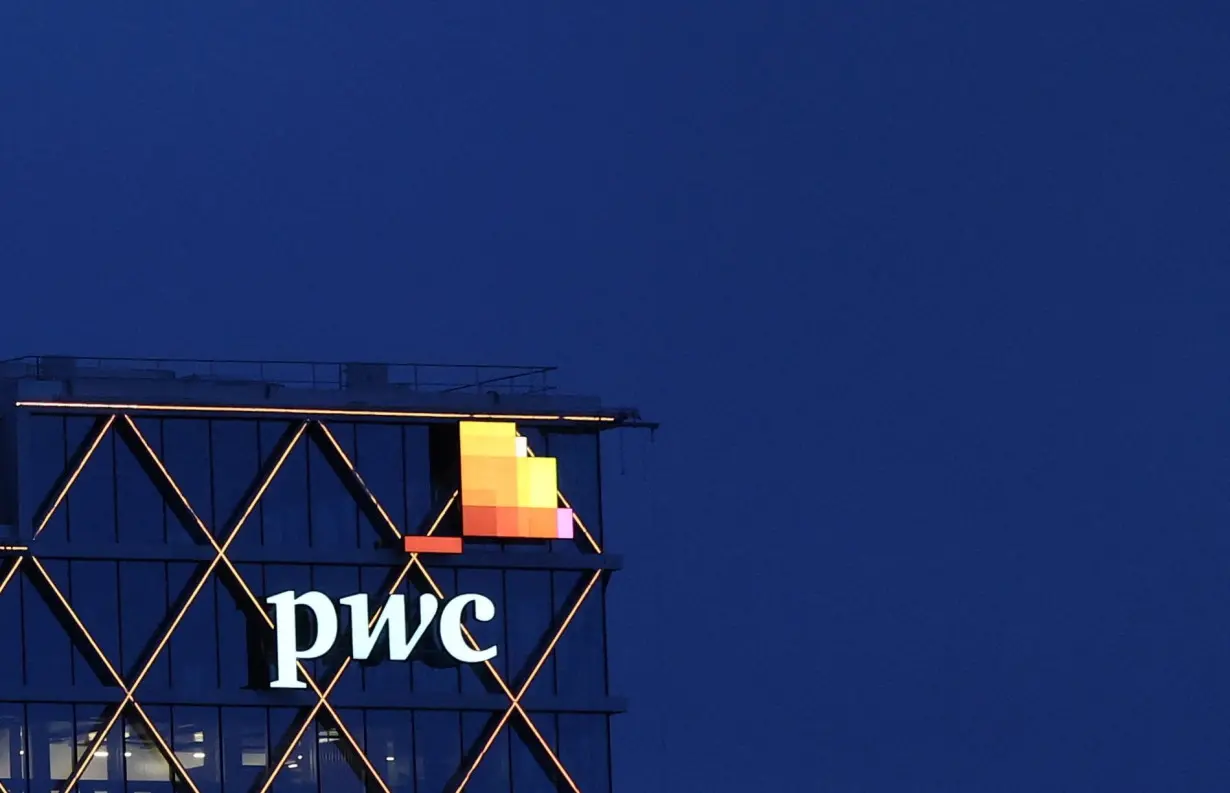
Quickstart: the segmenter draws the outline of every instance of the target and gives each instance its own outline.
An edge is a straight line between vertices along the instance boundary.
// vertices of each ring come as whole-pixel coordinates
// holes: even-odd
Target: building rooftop
[[[556,367],[516,365],[185,359],[87,357],[44,355],[0,360],[0,379],[16,400],[130,401],[151,400],[171,404],[222,404],[251,406],[314,407],[465,408],[507,412],[564,411],[611,416],[620,422],[639,418],[635,410],[604,408],[597,397],[562,394],[551,381]]]

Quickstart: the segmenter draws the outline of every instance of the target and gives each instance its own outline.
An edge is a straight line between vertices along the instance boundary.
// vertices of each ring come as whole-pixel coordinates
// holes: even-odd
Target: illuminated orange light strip
[[[260,500],[294,448],[301,439],[308,426],[306,421],[300,423],[294,435],[267,476],[242,513],[224,543],[220,546],[188,502],[182,491],[140,433],[135,424],[129,420],[129,424],[141,439],[143,450],[157,465],[194,519],[206,539],[216,552],[216,556],[205,576],[201,580],[197,593],[212,571],[212,567],[220,562],[230,571],[234,579],[244,592],[269,629],[275,629],[272,619],[261,605],[260,601],[226,555],[225,552]],[[339,729],[384,793],[392,793],[331,704],[326,701],[327,696],[312,677],[304,664],[300,661],[297,666],[305,681],[321,700],[314,712],[322,706],[332,716]],[[280,764],[267,781],[271,783],[284,766]],[[178,617],[186,613],[186,608]],[[297,743],[298,737],[290,745]]]
[[[45,401],[19,401],[14,404],[18,407],[121,411],[143,410],[198,413],[233,413],[320,416],[345,416],[395,418],[482,419],[500,420],[515,419],[538,421],[574,421],[581,422],[614,423],[618,419],[608,416],[586,416],[547,414],[510,414],[376,410],[357,410],[295,407],[279,408],[262,406],[129,404]]]
[[[18,557],[2,581],[0,581],[0,593],[2,593],[7,587],[9,583],[20,567],[25,557]]]
[[[78,463],[44,516],[40,521],[34,532],[35,539],[47,525],[88,462],[115,421],[116,415],[110,415],[97,431],[86,452]]]

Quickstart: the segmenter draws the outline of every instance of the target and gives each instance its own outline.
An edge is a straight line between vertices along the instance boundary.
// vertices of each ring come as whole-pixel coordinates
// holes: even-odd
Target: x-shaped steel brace
[[[109,679],[123,692],[124,696],[120,702],[108,708],[110,714],[80,757],[72,773],[65,783],[64,792],[73,791],[126,707],[130,707],[144,723],[150,735],[157,743],[176,773],[194,793],[199,793],[183,765],[134,696],[137,689],[165,646],[174,630],[174,625],[164,633],[153,651],[131,684],[126,684],[122,677],[112,664],[73,609],[68,600],[36,557],[30,557],[30,562],[37,570],[43,581],[50,589],[66,615],[72,620],[94,653],[94,658],[105,671]]]
[[[215,555],[196,580],[130,684],[126,684],[72,608],[67,599],[35,557],[29,557],[63,609],[94,652],[94,659],[107,675],[124,693],[124,699],[111,709],[111,714],[82,755],[64,787],[64,793],[72,792],[126,706],[133,708],[149,728],[151,735],[186,786],[195,793],[200,791],[135,698],[136,690],[155,663],[176,629],[218,566],[224,566],[249,602],[253,613],[259,615],[269,629],[273,631],[274,623],[225,553],[308,428],[310,422],[300,421],[284,438],[275,461],[255,486],[222,543],[218,542],[190,503],[129,415],[111,416],[97,425],[92,437],[36,527],[35,536],[43,530],[105,435],[118,420],[122,429],[130,434],[138,446],[132,450],[159,474],[161,481],[175,497],[173,507],[185,518],[184,522],[213,548]],[[331,704],[325,702],[323,706],[333,718],[342,734],[375,779],[380,780],[368,759]],[[320,696],[322,692],[302,663],[297,666],[310,687]],[[21,562],[20,556],[5,583]],[[381,782],[384,793],[390,792]]]
[[[220,546],[203,521],[191,506],[183,492],[138,429],[130,417],[124,415],[125,420],[142,446],[146,457],[156,468],[176,497],[177,505],[189,518],[200,534],[215,550],[215,557],[200,578],[193,593],[189,598],[189,605],[218,564],[223,564],[248,602],[251,612],[258,617],[271,632],[275,629],[274,621],[225,553],[228,548],[285,462],[312,422],[302,420],[284,443],[275,463],[249,499],[245,508]],[[296,661],[297,668],[309,687],[321,701],[316,711],[323,707],[333,720],[339,731],[383,793],[391,793],[352,734],[346,727],[336,710],[327,700],[327,693],[322,690],[302,661]],[[188,610],[186,605],[176,617],[176,624]],[[277,774],[275,770],[270,776],[270,781]],[[268,784],[262,790],[267,790]]]
[[[109,717],[81,756],[65,784],[65,793],[73,790],[108,734],[127,707],[136,713],[174,771],[194,793],[199,793],[184,767],[134,695],[136,690],[173,633],[174,625],[164,632],[131,684],[126,683],[77,614],[68,599],[36,556],[17,557],[0,583],[1,595],[27,558],[34,570],[27,573],[35,584],[44,587],[52,595],[50,605],[71,621],[79,632],[70,634],[70,639],[84,639],[91,653],[78,646],[104,683],[112,683],[123,692],[123,699],[108,708]],[[46,526],[86,464],[116,420],[114,414],[97,423],[68,475],[57,489],[55,497],[45,509],[34,533],[35,539]]]

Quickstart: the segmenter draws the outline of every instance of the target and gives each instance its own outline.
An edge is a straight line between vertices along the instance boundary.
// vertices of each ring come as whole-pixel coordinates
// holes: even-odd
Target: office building
[[[633,410],[606,408],[597,399],[560,396],[552,388],[548,368],[98,359],[39,357],[0,362],[0,786],[10,793],[238,793],[277,791],[416,793],[611,792],[610,719],[624,708],[607,669],[606,589],[621,560],[604,551],[600,444],[606,432],[642,424]]]

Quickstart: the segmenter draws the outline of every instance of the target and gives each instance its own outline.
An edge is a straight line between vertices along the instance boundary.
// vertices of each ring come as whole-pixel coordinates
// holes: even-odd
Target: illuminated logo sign
[[[404,536],[404,549],[411,553],[461,553],[463,537],[506,539],[544,540],[573,538],[574,514],[571,508],[559,506],[557,472],[557,462],[554,458],[531,455],[525,438],[519,435],[513,422],[459,422],[460,473],[460,499],[462,518],[462,537],[408,535]]]
[[[553,458],[530,456],[526,440],[509,422],[463,422],[459,423],[462,537],[539,540],[572,539],[574,512],[558,505],[557,461]],[[498,647],[472,648],[463,637],[463,614],[472,604],[474,619],[486,623],[495,617],[495,604],[481,594],[463,594],[444,602],[429,593],[419,596],[418,624],[410,631],[403,595],[392,595],[375,621],[369,618],[368,596],[358,593],[341,599],[339,604],[350,612],[352,657],[359,660],[368,660],[387,631],[389,660],[405,661],[431,629],[437,646],[459,663],[484,663],[498,655]],[[333,602],[325,593],[284,591],[265,598],[274,607],[276,671],[271,688],[306,688],[297,673],[299,661],[319,658],[333,648],[339,633],[339,613]],[[428,535],[404,537],[405,551],[413,553],[461,553],[461,538]],[[306,608],[315,621],[315,635],[309,646],[301,649],[297,608]]]
[[[460,422],[461,496],[463,531],[464,536],[536,539],[571,539],[573,535],[573,510],[558,507],[557,468],[554,458],[529,456],[526,439],[518,434],[513,423]]]
[[[460,663],[482,663],[496,657],[498,648],[472,649],[462,637],[462,616],[467,606],[473,604],[475,620],[486,623],[494,618],[496,608],[490,599],[478,594],[461,595],[446,601],[441,610],[439,601],[433,594],[422,594],[419,599],[418,623],[410,635],[405,607],[405,596],[398,594],[391,595],[373,625],[369,619],[368,595],[358,594],[343,598],[340,602],[351,614],[351,656],[358,660],[370,659],[384,632],[388,634],[388,656],[390,660],[405,661],[433,625],[439,646],[451,657]],[[290,590],[265,598],[274,608],[276,655],[276,675],[270,683],[271,688],[303,689],[308,686],[297,677],[298,661],[319,658],[333,647],[338,635],[338,614],[331,599],[322,592],[308,592],[298,595]],[[309,647],[300,650],[296,607],[305,607],[313,614],[315,625],[315,637]]]

